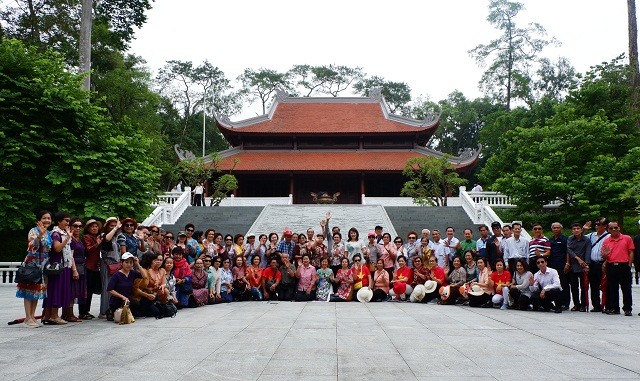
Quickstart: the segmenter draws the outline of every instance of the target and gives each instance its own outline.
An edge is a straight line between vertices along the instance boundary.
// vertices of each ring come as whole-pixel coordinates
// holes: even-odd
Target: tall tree
[[[531,23],[525,28],[516,27],[515,19],[519,12],[524,9],[524,4],[502,0],[492,0],[489,5],[489,14],[486,20],[501,32],[501,36],[485,44],[481,44],[470,50],[469,53],[481,67],[489,64],[480,81],[479,87],[488,95],[494,99],[504,104],[507,110],[511,109],[512,99],[526,99],[530,93],[531,79],[529,68],[532,62],[536,61],[540,52],[548,45],[558,43],[555,39],[546,39],[546,31],[539,23]]]
[[[411,89],[409,85],[404,82],[398,82],[388,81],[381,77],[377,76],[373,76],[369,78],[364,78],[355,83],[353,87],[356,93],[366,96],[370,96],[370,91],[375,88],[379,88],[392,113],[408,116],[410,109],[408,105],[411,101]]]
[[[316,66],[304,65],[295,65],[290,71],[291,75],[295,78],[296,85],[302,87],[307,95],[303,95],[308,97],[315,93],[326,94],[336,97],[342,92],[348,89],[354,83],[361,79],[364,75],[360,67],[353,68],[345,66],[331,64],[331,65]]]
[[[263,69],[255,70],[247,68],[239,78],[243,85],[245,93],[252,94],[255,98],[259,99],[262,105],[262,113],[265,114],[268,103],[278,88],[285,90],[291,90],[292,86],[289,80],[291,74],[289,72],[285,73],[280,73],[271,69]]]
[[[221,70],[207,61],[197,66],[190,61],[170,60],[160,70],[156,80],[161,95],[167,98],[179,112],[181,129],[178,133],[178,144],[183,144],[186,137],[192,134],[194,129],[198,131],[194,124],[194,115],[198,114],[203,111],[210,116],[214,113],[228,115],[232,115],[240,111],[242,94],[238,91],[234,91],[229,81]],[[203,118],[206,127],[206,117],[200,113],[200,141],[202,141],[202,122]]]
[[[26,48],[20,41],[4,39],[0,44],[0,115],[0,152],[4,152],[0,168],[0,230],[20,229],[33,223],[33,213],[41,209],[64,210],[83,216],[105,217],[112,215],[144,217],[158,188],[158,171],[147,158],[151,143],[147,136],[126,121],[114,123],[103,115],[103,110],[97,106],[86,102],[87,94],[79,88],[83,78],[69,72],[60,55],[49,52],[40,53],[33,47]]]
[[[431,158],[417,157],[408,160],[403,171],[403,175],[409,179],[404,185],[401,191],[402,196],[412,197],[415,203],[421,205],[425,205],[446,206],[448,197],[460,186],[464,185],[467,181],[460,178],[452,164],[448,161],[446,156],[439,158]]]
[[[78,65],[78,48],[79,44],[82,7],[82,0],[14,0],[0,12],[0,24],[4,23],[4,32],[6,37],[19,39],[31,45],[35,45],[42,49],[53,49],[62,53],[69,64]],[[102,0],[94,3],[93,37],[95,41],[99,41],[102,46],[117,50],[125,50],[134,37],[134,28],[140,28],[146,21],[146,11],[151,8],[151,0]]]

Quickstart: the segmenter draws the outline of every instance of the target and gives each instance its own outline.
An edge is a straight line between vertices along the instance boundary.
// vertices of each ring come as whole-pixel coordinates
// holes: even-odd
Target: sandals
[[[46,320],[44,319],[41,321],[43,325],[62,325],[67,324],[67,321],[64,320],[60,318],[55,318],[57,319],[50,319]]]
[[[93,315],[89,314],[86,314],[79,316],[79,319],[84,320],[91,320],[95,318]]]

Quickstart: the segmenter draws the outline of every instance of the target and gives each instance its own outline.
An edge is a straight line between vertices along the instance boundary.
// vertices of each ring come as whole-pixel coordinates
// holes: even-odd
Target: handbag
[[[185,295],[189,295],[193,294],[193,288],[190,282],[183,282],[185,283],[181,283],[178,287],[180,294]]]
[[[77,263],[76,264],[76,271],[77,271],[79,276],[83,276],[86,275],[86,268],[84,263],[81,264]]]
[[[121,263],[119,262],[115,263],[106,265],[109,267],[107,269],[109,277],[110,276],[112,276],[121,269]]]
[[[115,322],[122,325],[123,324],[130,324],[135,322],[135,318],[133,316],[131,312],[129,304],[126,304],[122,307],[117,309],[115,313],[114,314],[114,318]]]
[[[44,268],[44,273],[48,276],[59,276],[62,271],[62,267],[61,263],[53,262],[55,263],[48,262],[47,263]]]
[[[40,267],[34,262],[29,262],[27,263],[23,263],[17,270],[14,279],[16,283],[33,284],[38,284],[42,282],[42,271]]]

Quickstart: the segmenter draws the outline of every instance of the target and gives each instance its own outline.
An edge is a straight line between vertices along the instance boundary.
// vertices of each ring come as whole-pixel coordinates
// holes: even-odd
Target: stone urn
[[[322,191],[317,193],[311,192],[309,193],[312,197],[313,202],[317,204],[333,204],[337,202],[337,199],[340,194],[340,192],[335,193],[331,195],[327,192]]]

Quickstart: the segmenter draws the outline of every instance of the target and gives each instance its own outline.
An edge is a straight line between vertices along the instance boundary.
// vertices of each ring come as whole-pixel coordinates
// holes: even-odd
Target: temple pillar
[[[293,195],[295,190],[294,183],[294,174],[292,173],[290,173],[289,178],[289,194]]]
[[[363,172],[361,172],[360,181],[360,193],[359,197],[361,197],[363,193],[364,194],[366,195],[365,180],[365,173]]]

